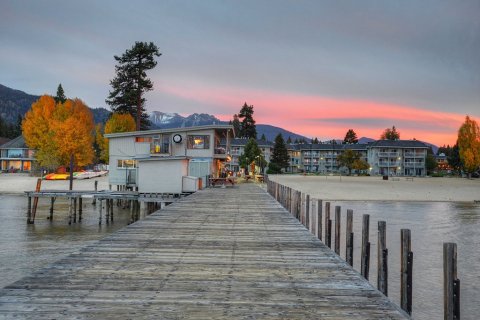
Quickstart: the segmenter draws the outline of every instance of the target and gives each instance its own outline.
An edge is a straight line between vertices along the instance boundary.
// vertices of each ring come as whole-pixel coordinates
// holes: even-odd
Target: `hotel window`
[[[136,168],[137,168],[137,161],[132,159],[125,159],[121,160],[117,160],[117,168],[131,169]]]
[[[187,138],[187,148],[190,149],[209,149],[209,144],[210,136],[208,135],[188,135]]]

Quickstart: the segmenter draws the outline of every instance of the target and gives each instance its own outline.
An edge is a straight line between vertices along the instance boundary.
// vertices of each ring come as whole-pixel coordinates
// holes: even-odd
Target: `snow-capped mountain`
[[[228,123],[220,120],[212,115],[201,113],[202,114],[195,113],[186,117],[181,116],[177,113],[165,113],[163,112],[155,111],[150,114],[150,120],[152,124],[152,128],[154,127],[164,129],[168,128],[183,127],[199,126],[204,125],[219,124]]]

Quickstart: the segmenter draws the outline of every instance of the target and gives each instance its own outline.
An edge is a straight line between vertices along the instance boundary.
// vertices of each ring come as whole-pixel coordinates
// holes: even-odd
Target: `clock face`
[[[179,134],[175,134],[173,137],[173,141],[176,143],[180,143],[182,140],[182,136]]]

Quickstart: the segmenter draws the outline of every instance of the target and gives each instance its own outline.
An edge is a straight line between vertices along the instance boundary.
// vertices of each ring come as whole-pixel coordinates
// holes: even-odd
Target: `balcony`
[[[404,155],[404,157],[417,158],[425,158],[426,154],[424,153],[414,153],[406,152]]]
[[[378,155],[378,157],[399,157],[399,153],[397,152],[379,152]]]
[[[406,162],[404,165],[405,168],[423,168],[425,166],[424,162]]]
[[[396,167],[400,167],[404,164],[400,161],[397,161],[393,162],[379,162],[378,165],[380,167],[392,167],[390,168]]]

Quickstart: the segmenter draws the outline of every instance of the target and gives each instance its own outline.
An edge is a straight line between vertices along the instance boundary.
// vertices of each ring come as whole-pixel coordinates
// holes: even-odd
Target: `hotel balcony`
[[[418,163],[420,162],[408,162],[404,164],[404,167],[407,168],[422,168],[426,165],[425,164],[424,162]]]
[[[405,152],[404,157],[415,158],[425,158],[426,156],[426,154],[424,153],[406,153]]]
[[[398,157],[400,156],[398,152],[378,152],[378,157]]]
[[[400,161],[397,161],[393,162],[379,162],[378,165],[380,167],[392,167],[390,168],[396,167],[400,167],[404,164]]]

